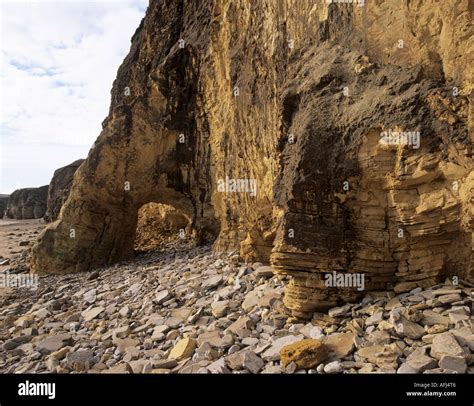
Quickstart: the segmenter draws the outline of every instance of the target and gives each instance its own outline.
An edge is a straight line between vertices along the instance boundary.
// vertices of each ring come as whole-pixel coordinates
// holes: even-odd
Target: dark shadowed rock
[[[49,222],[57,219],[61,208],[68,196],[72,185],[74,175],[77,170],[84,160],[85,159],[79,159],[70,164],[60,168],[55,171],[52,179],[49,185],[47,201],[47,210],[44,219]]]
[[[9,197],[9,195],[1,194],[0,197],[0,218],[3,218],[5,214],[5,212],[7,208]]]

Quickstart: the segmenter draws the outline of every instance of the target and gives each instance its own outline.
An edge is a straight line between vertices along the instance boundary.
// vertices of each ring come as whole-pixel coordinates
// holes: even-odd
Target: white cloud
[[[18,187],[38,186],[49,182],[53,170],[75,159],[83,157],[100,132],[101,123],[107,114],[110,101],[110,90],[118,68],[130,47],[130,39],[144,14],[148,0],[121,0],[77,1],[65,0],[49,1],[4,1],[0,3],[1,42],[0,47],[2,60],[0,74],[0,125],[2,149],[0,157],[0,193],[8,193]],[[35,150],[43,152],[41,159],[36,159]],[[22,162],[25,156],[30,156],[31,162]],[[71,151],[80,152],[76,157]]]

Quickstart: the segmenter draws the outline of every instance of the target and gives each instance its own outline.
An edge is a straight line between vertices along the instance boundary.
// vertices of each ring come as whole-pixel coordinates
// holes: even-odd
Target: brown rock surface
[[[181,360],[186,358],[191,357],[196,347],[196,340],[189,338],[184,338],[177,343],[175,347],[174,346],[170,353],[168,358],[172,359]]]
[[[299,316],[359,298],[363,292],[352,288],[326,288],[323,274],[334,271],[365,274],[365,291],[394,289],[398,292],[430,286],[452,275],[472,280],[473,181],[470,131],[473,121],[472,94],[472,49],[469,2],[463,0],[455,9],[446,2],[372,2],[363,7],[344,4],[316,4],[312,1],[274,0],[228,2],[207,0],[187,3],[151,1],[147,14],[133,37],[130,52],[120,68],[112,90],[111,108],[99,138],[76,174],[71,192],[58,220],[51,224],[34,250],[32,269],[41,273],[61,273],[85,270],[132,257],[139,209],[148,202],[170,205],[189,219],[198,242],[216,238],[215,250],[238,250],[246,260],[271,261],[276,272],[293,277],[286,290],[285,305]],[[382,144],[380,135],[384,131],[419,132],[419,145]],[[227,179],[242,180],[240,186],[257,185],[237,193],[223,193],[219,186]]]
[[[280,351],[280,359],[283,366],[286,366],[293,362],[300,368],[311,368],[315,367],[324,361],[328,355],[328,351],[324,344],[320,340],[312,339],[305,339],[283,347]]]
[[[396,367],[398,358],[401,352],[399,348],[394,343],[389,345],[374,345],[362,348],[356,353],[359,357],[379,366],[380,367]]]
[[[337,357],[342,358],[346,356],[353,350],[354,346],[354,340],[357,335],[352,332],[347,332],[343,333],[335,333],[331,335],[324,338],[323,342],[326,347],[330,352],[334,353]]]

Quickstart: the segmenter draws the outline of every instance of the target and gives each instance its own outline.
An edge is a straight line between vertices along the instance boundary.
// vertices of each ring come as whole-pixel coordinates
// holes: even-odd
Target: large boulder
[[[6,217],[13,219],[35,219],[42,218],[46,211],[48,189],[48,185],[36,188],[26,188],[15,190],[9,197],[6,213]]]
[[[0,197],[0,219],[4,217],[5,213],[8,203],[9,195],[1,194]]]
[[[472,249],[474,177],[470,133],[474,120],[472,84],[473,64],[469,63],[473,53],[468,1],[459,2],[457,6],[432,0],[421,2],[366,2],[365,6],[308,1],[241,1],[205,0],[197,2],[152,1],[132,40],[130,52],[119,69],[113,88],[111,106],[100,136],[76,174],[71,192],[57,221],[46,229],[34,251],[32,267],[38,273],[60,273],[86,270],[132,257],[139,208],[150,201],[170,205],[190,219],[199,242],[213,239],[216,250],[239,250],[243,258],[255,261],[271,261],[275,272],[292,277],[285,294],[285,305],[300,316],[363,296],[368,289],[405,291],[437,282],[447,276],[472,279],[469,265]],[[364,282],[351,285],[353,275]],[[334,282],[327,284],[329,274]]]
[[[68,165],[60,168],[55,171],[52,179],[49,185],[47,203],[47,210],[44,219],[49,222],[56,220],[59,214],[61,208],[69,195],[74,175],[77,170],[84,160],[85,159],[79,159]]]

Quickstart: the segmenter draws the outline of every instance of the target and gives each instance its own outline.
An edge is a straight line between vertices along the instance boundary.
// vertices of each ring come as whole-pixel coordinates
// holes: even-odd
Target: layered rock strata
[[[448,276],[471,280],[473,214],[472,129],[473,117],[472,96],[472,7],[468,1],[449,2],[375,1],[363,5],[290,0],[182,2],[184,1],[151,1],[147,13],[132,39],[131,51],[121,66],[113,86],[110,111],[100,135],[74,179],[72,190],[58,220],[46,230],[34,251],[32,269],[41,273],[60,273],[84,270],[132,257],[139,209],[149,201],[170,205],[189,219],[198,243],[215,239],[215,250],[238,250],[245,260],[270,261],[277,273],[291,276],[284,303],[298,316],[358,298],[363,292],[353,286],[326,286],[326,273],[364,274],[364,290],[404,290],[428,286]]]

